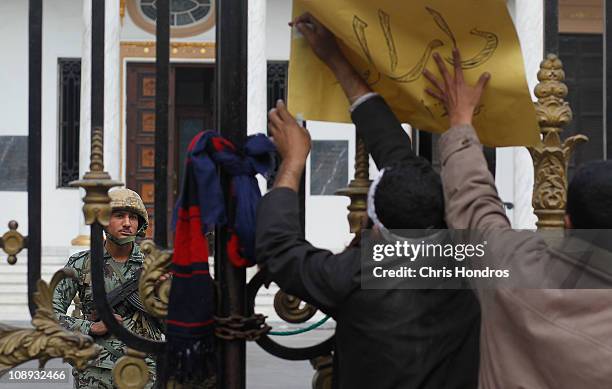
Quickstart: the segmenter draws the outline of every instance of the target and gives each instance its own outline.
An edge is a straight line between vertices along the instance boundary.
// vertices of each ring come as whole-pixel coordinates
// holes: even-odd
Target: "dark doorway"
[[[172,210],[180,189],[187,146],[192,138],[200,131],[213,128],[214,112],[214,66],[203,64],[172,64],[170,68],[169,86],[170,94],[169,110],[168,177],[168,221],[171,221]],[[147,232],[147,238],[153,237],[155,219],[154,198],[154,177],[155,157],[154,153],[155,129],[155,64],[129,63],[127,69],[127,116],[127,139],[126,172],[127,186],[140,194],[149,213],[151,227]]]

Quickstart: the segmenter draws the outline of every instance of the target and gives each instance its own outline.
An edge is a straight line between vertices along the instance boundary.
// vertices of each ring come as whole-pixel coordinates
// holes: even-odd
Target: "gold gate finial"
[[[83,210],[85,220],[85,224],[90,225],[97,222],[103,226],[108,226],[111,214],[110,199],[108,195],[108,190],[113,187],[123,185],[121,182],[112,180],[110,176],[104,169],[104,130],[100,127],[94,127],[92,131],[90,161],[90,170],[84,174],[83,179],[71,182],[70,186],[77,187],[81,187],[86,190],[86,195],[83,199],[84,203]]]
[[[7,261],[10,265],[16,264],[17,260],[17,255],[22,249],[26,247],[26,242],[27,238],[17,231],[18,227],[17,221],[12,220],[8,223],[9,231],[0,237],[0,249],[2,249],[8,254]]]
[[[123,23],[124,17],[125,17],[126,5],[126,0],[119,0],[119,11],[121,23]]]
[[[539,83],[535,88],[535,94],[538,100],[535,104],[537,118],[539,123],[542,137],[540,144],[529,148],[534,163],[534,180],[533,207],[538,219],[537,225],[539,229],[562,229],[564,225],[564,219],[567,196],[567,171],[570,158],[574,148],[579,143],[588,141],[587,137],[583,135],[571,136],[561,143],[561,131],[572,121],[572,112],[569,104],[565,100],[568,94],[568,87],[564,84],[565,76],[561,60],[555,54],[548,54],[546,59],[541,62],[538,77]]]
[[[365,143],[361,137],[357,134],[356,139],[355,170],[355,178],[352,180],[347,188],[340,189],[334,194],[338,195],[350,197],[350,203],[348,207],[349,212],[348,219],[350,227],[350,232],[359,235],[363,226],[363,221],[367,219],[367,196],[371,182],[369,175],[369,155]]]

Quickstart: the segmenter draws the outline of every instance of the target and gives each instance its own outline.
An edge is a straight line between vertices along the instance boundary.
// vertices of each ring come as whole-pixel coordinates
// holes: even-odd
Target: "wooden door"
[[[168,181],[168,222],[171,221],[172,210],[180,189],[180,184],[186,150],[190,140],[201,130],[213,128],[213,109],[214,67],[210,65],[174,64],[170,67],[169,82],[169,98]],[[142,64],[134,63],[127,66],[127,161],[126,165],[127,179],[127,186],[140,194],[149,213],[150,227],[147,232],[147,238],[153,238],[155,213],[154,204],[155,183],[154,179],[155,157],[155,64]],[[172,241],[172,234],[168,235],[170,246]]]
[[[214,69],[213,65],[176,64],[173,69],[174,90],[172,94],[171,137],[172,156],[169,167],[173,191],[170,195],[174,202],[180,189],[187,147],[194,136],[202,130],[214,129],[214,101]]]
[[[156,84],[155,77],[155,64],[127,64],[127,103],[126,107],[127,113],[127,144],[126,173],[127,187],[138,192],[142,198],[149,214],[149,221],[150,225],[147,231],[147,238],[152,238],[155,224],[154,196],[155,188],[154,179],[155,157],[155,88]]]

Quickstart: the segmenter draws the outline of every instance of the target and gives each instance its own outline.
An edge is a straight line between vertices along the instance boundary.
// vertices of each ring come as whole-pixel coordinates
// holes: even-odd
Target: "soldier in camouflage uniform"
[[[107,328],[96,315],[91,284],[91,260],[89,250],[70,256],[66,267],[76,271],[77,279],[64,279],[56,288],[53,299],[53,307],[61,324],[67,329],[91,335],[96,343],[103,347],[102,352],[89,368],[81,372],[74,370],[76,388],[114,388],[112,370],[116,362],[126,351],[126,345],[107,332]],[[135,192],[128,189],[117,189],[110,191],[112,214],[110,224],[105,230],[104,272],[105,288],[108,293],[138,276],[137,271],[142,267],[144,256],[135,240],[136,235],[143,236],[148,224],[148,215],[140,196]],[[156,319],[143,311],[137,289],[130,296],[114,306],[115,317],[128,329],[137,334],[155,340],[162,340],[162,324]],[[65,314],[77,292],[82,304],[83,318],[76,318]],[[155,362],[150,356],[145,359],[151,374],[151,378],[146,388],[152,387],[155,380]]]

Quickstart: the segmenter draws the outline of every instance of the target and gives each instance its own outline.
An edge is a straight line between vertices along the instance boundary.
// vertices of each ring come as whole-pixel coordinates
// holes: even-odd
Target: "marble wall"
[[[310,187],[310,196],[333,196],[337,190],[346,187],[349,181],[348,172],[348,154],[349,142],[345,140],[313,140],[310,163],[311,174]]]
[[[27,144],[28,136],[0,136],[0,191],[27,191]]]

